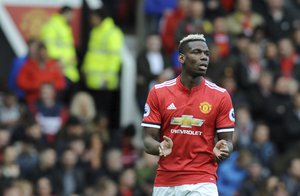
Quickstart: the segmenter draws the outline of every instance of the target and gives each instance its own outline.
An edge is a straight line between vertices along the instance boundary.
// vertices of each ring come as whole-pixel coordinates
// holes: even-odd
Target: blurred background
[[[235,149],[230,158],[220,164],[218,171],[218,188],[221,196],[300,196],[300,93],[299,89],[300,75],[300,0],[101,0],[53,0],[49,1],[31,0],[0,0],[0,195],[9,196],[73,196],[77,195],[90,196],[134,196],[151,195],[158,157],[143,153],[141,120],[148,91],[153,85],[174,78],[180,73],[181,67],[177,59],[178,55],[177,44],[182,37],[190,33],[204,33],[210,49],[210,63],[206,78],[227,89],[232,98],[236,115],[236,125],[234,135]]]

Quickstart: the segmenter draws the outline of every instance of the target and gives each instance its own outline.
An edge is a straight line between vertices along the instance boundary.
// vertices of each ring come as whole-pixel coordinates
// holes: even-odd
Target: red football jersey
[[[181,84],[180,75],[177,78],[154,86],[150,91],[147,99],[142,126],[156,128],[160,129],[160,140],[162,141],[164,135],[170,137],[173,141],[174,145],[171,154],[165,157],[161,156],[159,161],[154,186],[175,186],[185,184],[191,184],[205,182],[209,182],[216,183],[217,178],[216,174],[217,166],[216,159],[213,151],[216,133],[234,131],[234,112],[230,96],[226,90],[209,81],[203,79],[199,85],[190,90]]]

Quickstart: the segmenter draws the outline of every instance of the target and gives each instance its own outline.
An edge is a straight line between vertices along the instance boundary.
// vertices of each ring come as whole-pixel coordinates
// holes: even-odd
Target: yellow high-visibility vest
[[[85,56],[83,61],[82,70],[85,76],[86,86],[90,89],[98,90],[99,89],[114,90],[118,88],[119,80],[119,74],[121,67],[121,49],[123,48],[123,44],[124,36],[122,32],[114,23],[112,18],[105,18],[102,23],[92,29],[89,40],[88,46],[88,50]]]
[[[41,40],[45,43],[48,53],[49,57],[59,60],[62,63],[64,75],[73,82],[77,82],[79,79],[79,74],[77,68],[77,64],[76,51],[74,43],[74,39],[71,27],[66,21],[62,15],[58,14],[54,14],[46,24],[42,27],[41,34]]]

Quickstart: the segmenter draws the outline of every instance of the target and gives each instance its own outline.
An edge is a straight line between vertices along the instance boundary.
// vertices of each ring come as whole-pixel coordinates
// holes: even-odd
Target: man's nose
[[[203,61],[205,60],[206,62],[208,60],[208,56],[203,53],[202,53],[200,57],[200,60],[204,60]]]

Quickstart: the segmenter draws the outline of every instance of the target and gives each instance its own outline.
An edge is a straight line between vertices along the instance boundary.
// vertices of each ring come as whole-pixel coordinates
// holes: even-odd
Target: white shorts
[[[154,187],[152,196],[218,196],[218,190],[216,184],[212,183],[199,183],[195,184],[189,184],[176,186],[168,187]]]

